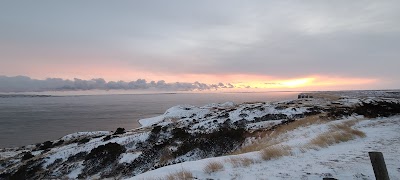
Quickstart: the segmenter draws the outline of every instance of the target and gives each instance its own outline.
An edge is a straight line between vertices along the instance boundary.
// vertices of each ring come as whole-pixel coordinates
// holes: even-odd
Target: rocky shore
[[[53,141],[48,141],[34,145],[12,148],[0,149],[0,179],[32,179],[121,178],[129,178],[159,168],[185,162],[228,155],[238,151],[264,134],[273,132],[278,128],[311,117],[316,117],[321,119],[336,120],[348,117],[360,117],[367,118],[388,117],[400,114],[400,102],[397,97],[398,93],[391,92],[368,91],[361,96],[357,93],[350,94],[343,92],[313,93],[311,95],[288,101],[274,102],[258,102],[238,104],[230,102],[219,104],[211,104],[200,107],[188,105],[180,105],[169,108],[162,116],[140,120],[142,127],[130,130],[119,128],[115,131],[83,132],[74,133]]]

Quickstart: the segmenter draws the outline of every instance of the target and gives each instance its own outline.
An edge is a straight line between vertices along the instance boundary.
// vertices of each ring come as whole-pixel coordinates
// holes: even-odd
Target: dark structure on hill
[[[313,96],[306,94],[302,94],[304,93],[298,95],[298,99],[311,98],[315,98]]]

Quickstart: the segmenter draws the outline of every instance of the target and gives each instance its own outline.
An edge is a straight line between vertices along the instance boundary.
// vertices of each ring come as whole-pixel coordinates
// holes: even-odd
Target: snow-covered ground
[[[393,116],[395,117],[363,120],[356,124],[355,128],[364,132],[366,137],[352,140],[316,150],[311,149],[305,152],[296,151],[296,148],[308,143],[310,138],[304,137],[312,131],[314,136],[325,131],[327,126],[330,124],[338,123],[350,120],[350,119],[335,121],[325,124],[319,124],[303,128],[299,128],[289,133],[290,140],[282,143],[292,147],[293,155],[267,161],[262,160],[259,152],[252,152],[244,154],[211,158],[195,161],[181,163],[161,168],[141,174],[129,179],[162,179],[173,173],[179,172],[183,169],[191,172],[195,178],[200,179],[305,179],[314,179],[319,180],[325,177],[333,177],[339,179],[375,179],[369,157],[367,152],[374,151],[383,152],[390,178],[395,180],[400,178],[400,116]],[[211,162],[220,162],[225,166],[221,171],[209,174],[204,172],[205,166]],[[246,167],[240,166],[238,167],[231,163],[231,158],[248,158],[252,159],[254,163]]]
[[[332,177],[340,179],[374,179],[373,172],[368,156],[369,151],[383,151],[391,179],[400,179],[399,159],[400,139],[400,116],[393,116],[388,118],[366,119],[360,115],[354,114],[346,119],[328,118],[327,114],[333,110],[350,108],[365,102],[383,101],[399,103],[400,99],[364,98],[341,97],[334,100],[322,98],[300,99],[277,102],[260,102],[237,104],[230,102],[219,104],[211,104],[200,107],[188,105],[180,105],[172,107],[160,116],[140,120],[142,127],[121,133],[117,133],[105,131],[91,132],[80,132],[71,134],[54,141],[17,148],[0,149],[0,178],[20,173],[26,172],[24,165],[28,165],[30,170],[41,169],[30,179],[51,178],[55,179],[66,178],[103,178],[108,177],[138,179],[165,179],[168,175],[184,170],[191,172],[196,179],[321,179],[325,177]],[[353,128],[363,131],[367,136],[336,144],[323,148],[316,148],[309,145],[312,140],[321,135],[332,131],[333,127],[347,122],[354,122]],[[241,154],[237,152],[231,153],[236,155],[213,157],[236,151],[238,147],[244,147],[264,143],[265,137],[270,137],[268,146],[279,147],[290,147],[291,155],[266,161],[262,159],[260,152],[266,146]],[[305,119],[314,117],[324,122],[313,123],[291,129],[275,136],[263,136],[262,133],[275,133],[280,132],[275,128],[286,127],[286,123],[292,122],[299,123]],[[124,149],[106,163],[92,163],[111,152],[110,148],[104,153],[99,146],[113,145]],[[218,162],[223,165],[223,169],[213,173],[206,173],[203,168],[212,162]],[[244,133],[240,135],[243,139],[235,143],[230,134],[225,135],[239,129],[244,129]],[[104,154],[93,159],[88,155],[92,152]],[[28,156],[24,160],[25,154],[31,154],[32,158]],[[224,129],[226,133],[218,134]],[[234,144],[231,148],[228,144]],[[224,148],[229,148],[226,152]]]

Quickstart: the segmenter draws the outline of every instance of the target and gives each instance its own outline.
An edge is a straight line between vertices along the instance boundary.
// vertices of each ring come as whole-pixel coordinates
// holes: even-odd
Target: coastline
[[[310,130],[316,134],[323,133],[333,124],[362,119],[367,119],[379,117],[391,117],[396,118],[395,114],[400,113],[400,99],[381,97],[353,97],[348,95],[332,98],[324,95],[312,94],[312,97],[272,102],[234,103],[230,102],[221,104],[215,103],[203,106],[181,105],[171,107],[162,115],[141,120],[142,127],[129,130],[121,129],[113,132],[109,131],[87,132],[74,133],[52,141],[48,141],[35,145],[29,145],[24,147],[0,149],[0,156],[2,176],[7,177],[26,176],[29,172],[33,173],[31,178],[103,178],[118,177],[129,178],[141,174],[140,177],[151,177],[153,170],[161,169],[153,173],[159,172],[165,167],[174,168],[170,165],[200,161],[207,162],[203,159],[229,155],[248,144],[257,142],[257,137],[273,132],[290,124],[316,118],[325,123],[315,125],[318,130]],[[108,151],[106,156],[97,156],[103,151]],[[22,168],[27,168],[32,170],[18,171]],[[256,148],[253,153],[259,154]],[[292,137],[295,142],[299,141]],[[102,163],[111,164],[106,166]],[[115,153],[113,149],[118,149]]]

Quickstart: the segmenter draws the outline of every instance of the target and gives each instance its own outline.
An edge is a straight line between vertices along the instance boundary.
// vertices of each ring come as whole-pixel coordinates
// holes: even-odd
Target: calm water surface
[[[14,97],[0,98],[0,147],[9,147],[20,146],[42,142],[48,140],[54,140],[71,133],[83,131],[114,130],[119,127],[127,129],[131,129],[139,127],[138,120],[144,118],[151,117],[162,114],[170,107],[180,104],[189,104],[199,106],[211,103],[220,103],[231,101],[236,103],[260,101],[273,101],[291,99],[296,98],[298,92],[268,92],[266,93],[225,93],[173,94],[121,95],[97,95],[75,96],[49,97]]]

